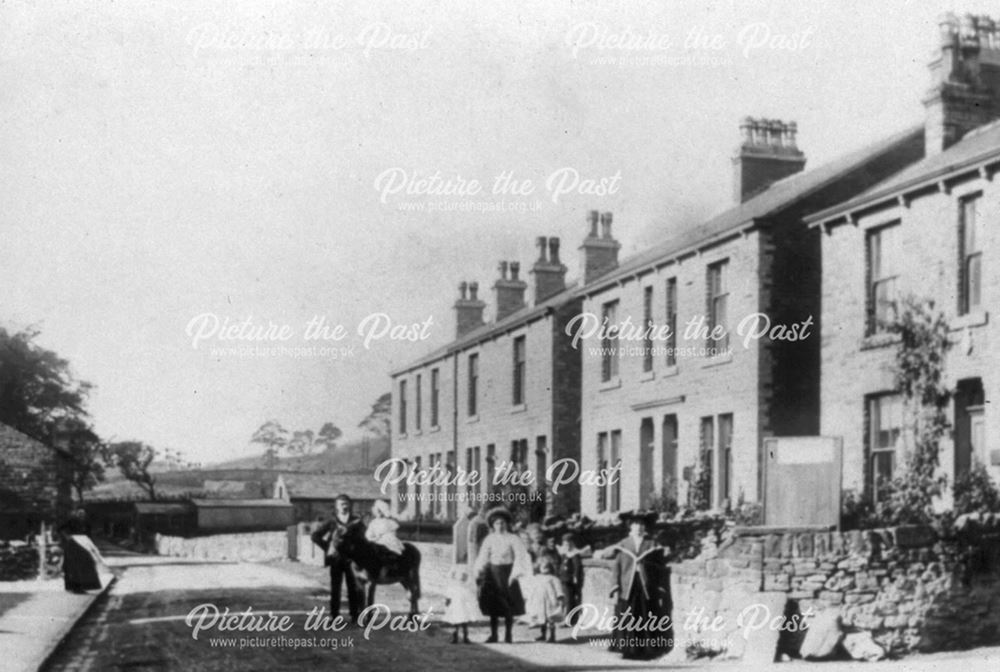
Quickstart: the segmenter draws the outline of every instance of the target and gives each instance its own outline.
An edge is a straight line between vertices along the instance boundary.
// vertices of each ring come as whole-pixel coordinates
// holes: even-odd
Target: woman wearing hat
[[[621,514],[620,519],[629,526],[629,535],[605,552],[605,557],[615,558],[613,579],[615,584],[610,596],[617,597],[615,627],[612,636],[612,649],[621,652],[624,658],[651,659],[666,653],[673,648],[673,630],[669,618],[672,608],[669,591],[669,571],[666,566],[665,549],[646,534],[657,518],[656,512],[635,511]]]
[[[491,531],[484,539],[476,558],[475,571],[480,588],[479,603],[481,611],[490,617],[491,636],[486,643],[498,642],[499,618],[505,618],[505,642],[511,643],[513,618],[525,614],[523,597],[518,582],[518,578],[531,576],[532,572],[529,556],[523,541],[509,530],[513,521],[511,513],[502,506],[490,510],[486,517]]]

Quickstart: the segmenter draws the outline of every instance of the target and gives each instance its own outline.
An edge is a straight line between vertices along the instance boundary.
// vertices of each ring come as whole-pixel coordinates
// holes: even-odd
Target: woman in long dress
[[[524,603],[518,579],[532,576],[530,560],[524,542],[516,535],[510,532],[513,517],[505,507],[497,507],[487,512],[487,522],[491,531],[484,539],[477,556],[474,569],[480,589],[479,600],[480,610],[490,618],[491,635],[486,643],[497,643],[499,619],[503,617],[505,624],[505,643],[512,643],[512,626],[514,617],[525,614]]]
[[[673,627],[669,620],[663,621],[664,616],[670,617],[672,608],[669,587],[669,571],[666,565],[665,549],[646,534],[656,518],[656,513],[638,512],[623,513],[620,518],[629,525],[629,536],[607,550],[604,555],[615,559],[613,597],[617,597],[615,627],[612,636],[612,649],[621,652],[624,658],[637,659],[652,659],[667,653],[673,648]]]

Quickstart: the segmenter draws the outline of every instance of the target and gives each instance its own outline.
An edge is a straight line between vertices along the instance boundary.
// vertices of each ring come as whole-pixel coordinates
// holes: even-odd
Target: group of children
[[[557,625],[570,613],[571,625],[576,621],[572,610],[581,603],[584,572],[582,560],[592,554],[589,546],[581,548],[576,533],[564,533],[558,546],[556,535],[545,536],[540,528],[536,527],[525,531],[527,537],[526,544],[533,563],[534,575],[518,580],[524,596],[525,613],[523,619],[529,626],[540,628],[540,634],[536,641],[556,642]],[[450,573],[443,621],[454,626],[452,643],[458,643],[460,631],[463,643],[468,643],[468,623],[482,618],[476,595],[476,586],[465,565],[456,565]]]

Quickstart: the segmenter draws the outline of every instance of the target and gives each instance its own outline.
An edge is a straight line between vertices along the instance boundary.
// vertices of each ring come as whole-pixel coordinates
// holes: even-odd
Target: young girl
[[[372,510],[373,518],[367,527],[365,535],[368,540],[377,544],[393,554],[400,555],[404,552],[403,542],[395,535],[399,525],[392,517],[389,502],[385,500],[377,500],[373,505]]]
[[[564,616],[564,604],[565,600],[561,583],[555,572],[555,565],[551,557],[544,554],[537,563],[538,573],[533,576],[529,582],[528,597],[525,607],[526,615],[525,619],[530,626],[540,626],[541,635],[535,641],[544,641],[555,642],[557,622]]]
[[[459,630],[461,627],[463,638],[463,643],[469,643],[468,634],[468,622],[478,620],[481,616],[476,596],[473,592],[469,574],[465,567],[457,565],[452,568],[449,574],[449,583],[446,589],[446,607],[443,618],[444,622],[454,626],[454,630],[451,643],[459,643]]]

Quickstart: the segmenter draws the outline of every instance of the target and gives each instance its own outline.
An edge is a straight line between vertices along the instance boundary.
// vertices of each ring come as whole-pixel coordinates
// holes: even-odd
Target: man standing
[[[351,621],[356,623],[363,607],[364,598],[350,560],[338,551],[338,546],[346,540],[355,545],[365,544],[365,526],[361,518],[353,514],[351,498],[343,493],[336,498],[334,505],[334,516],[314,531],[311,536],[312,542],[325,551],[325,564],[330,568],[331,586],[331,600],[330,609],[331,617],[338,615],[340,610],[341,585],[342,581],[346,582],[348,602]]]

